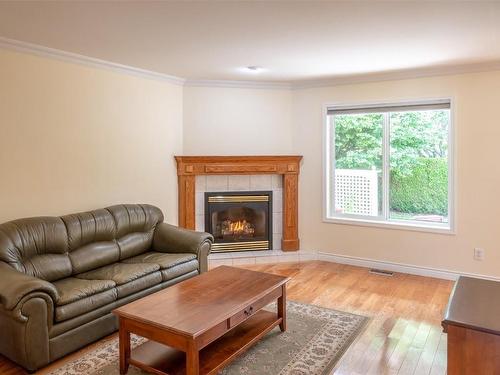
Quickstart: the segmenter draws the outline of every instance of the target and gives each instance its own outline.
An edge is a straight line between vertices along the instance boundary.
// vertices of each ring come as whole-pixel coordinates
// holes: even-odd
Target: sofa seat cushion
[[[159,284],[162,282],[162,277],[161,272],[158,271],[151,273],[144,276],[136,279],[124,284],[117,286],[116,288],[119,299],[127,296],[141,291]]]
[[[176,266],[161,270],[162,277],[163,281],[167,281],[183,275],[189,273],[193,271],[199,271],[199,264],[197,259],[194,259],[187,262],[176,265]]]
[[[108,304],[112,303],[117,300],[118,296],[116,287],[100,292],[64,305],[56,306],[55,311],[55,321],[58,323],[71,319],[97,309]]]
[[[53,284],[57,289],[59,296],[57,302],[57,306],[65,305],[94,295],[106,291],[115,287],[116,283],[111,280],[87,280],[69,277],[64,279],[53,282]]]
[[[117,263],[116,263],[90,271],[76,275],[77,278],[89,280],[112,280],[119,286],[135,280],[159,270],[160,266],[156,264],[137,263],[133,264]]]
[[[167,269],[192,260],[196,259],[196,255],[191,253],[164,253],[151,251],[142,254],[122,261],[124,263],[149,263],[158,264],[162,270]]]
[[[193,271],[199,269],[199,264],[195,254],[189,253],[164,253],[151,251],[125,260],[122,262],[127,264],[134,263],[146,263],[157,264],[160,266],[163,282]]]

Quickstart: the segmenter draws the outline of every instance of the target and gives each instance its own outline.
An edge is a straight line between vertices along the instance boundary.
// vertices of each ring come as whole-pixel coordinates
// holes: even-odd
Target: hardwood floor
[[[449,281],[403,274],[397,274],[392,277],[371,274],[364,268],[319,261],[312,261],[303,263],[280,263],[272,265],[263,264],[239,267],[290,276],[293,280],[288,284],[287,297],[291,300],[361,314],[372,318],[365,331],[349,349],[338,364],[333,374],[353,375],[378,374],[428,374],[433,375],[446,373],[446,335],[442,333],[440,324],[453,283]],[[0,356],[0,374],[18,375],[26,372]],[[39,372],[43,374],[82,354],[80,351]]]

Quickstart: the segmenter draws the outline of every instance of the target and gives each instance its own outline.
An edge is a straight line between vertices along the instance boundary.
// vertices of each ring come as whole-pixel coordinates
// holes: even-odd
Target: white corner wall
[[[291,114],[292,94],[291,90],[277,90],[234,88],[204,87],[184,87],[184,155],[255,155],[290,154],[292,150]]]
[[[300,179],[300,202],[299,209],[301,248],[389,262],[491,276],[500,276],[500,243],[498,234],[500,229],[500,198],[498,194],[500,183],[500,131],[498,110],[500,101],[500,72],[480,73],[349,85],[333,87],[306,89],[294,91],[293,102],[294,152],[304,156]],[[323,162],[322,158],[323,108],[325,104],[408,100],[451,97],[455,108],[453,116],[456,140],[456,235],[449,235],[326,223],[322,221]],[[473,247],[485,248],[487,258],[483,261],[473,260]]]
[[[166,221],[177,223],[177,182],[174,155],[182,153],[182,86],[94,67],[0,49],[0,169],[1,173],[0,194],[0,222],[18,218],[42,215],[59,215],[121,203],[150,203],[158,206],[164,211]]]

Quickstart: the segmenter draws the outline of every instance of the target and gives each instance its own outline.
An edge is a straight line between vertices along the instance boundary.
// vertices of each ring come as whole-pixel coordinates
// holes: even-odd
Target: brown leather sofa
[[[0,225],[0,353],[29,370],[34,371],[61,357],[117,330],[117,320],[110,312],[115,308],[189,278],[207,270],[207,258],[214,238],[210,234],[181,229],[163,222],[163,215],[159,208],[149,205],[118,205],[103,209],[59,217],[41,217],[16,220]]]

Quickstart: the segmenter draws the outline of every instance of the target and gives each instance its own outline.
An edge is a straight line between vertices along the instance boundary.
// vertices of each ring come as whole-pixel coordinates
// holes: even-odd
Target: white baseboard
[[[319,260],[362,267],[369,268],[375,268],[394,272],[403,273],[421,276],[437,278],[449,280],[456,280],[460,276],[466,276],[490,280],[496,281],[500,281],[500,277],[491,276],[440,269],[435,268],[418,266],[393,262],[382,261],[364,258],[336,254],[323,252],[317,252],[317,259]]]

